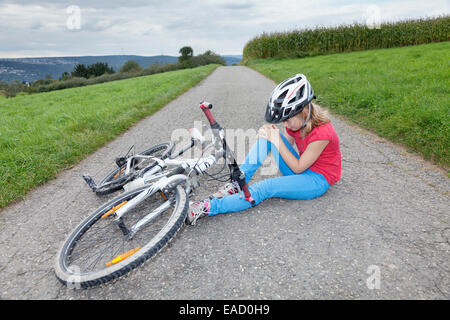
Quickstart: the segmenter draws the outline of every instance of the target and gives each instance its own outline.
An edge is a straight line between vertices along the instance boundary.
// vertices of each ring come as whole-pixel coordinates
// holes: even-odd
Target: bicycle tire
[[[106,175],[104,179],[98,184],[96,192],[97,195],[102,196],[107,195],[120,190],[124,187],[123,186],[131,180],[130,177],[121,177],[120,174],[126,168],[126,164],[116,168]],[[168,141],[151,147],[138,154],[149,156],[154,155],[158,152],[163,153],[167,151],[171,145]],[[104,188],[103,185],[110,182],[116,178],[118,182],[107,185]]]
[[[184,224],[189,206],[188,196],[182,186],[178,185],[170,191],[174,201],[173,210],[167,221],[160,230],[156,232],[155,236],[148,240],[146,239],[143,247],[130,256],[114,264],[104,266],[99,263],[110,258],[103,252],[99,258],[89,256],[94,247],[101,246],[103,242],[116,252],[121,252],[123,249],[117,250],[115,245],[109,243],[117,241],[115,237],[111,237],[111,234],[118,235],[117,226],[113,221],[114,217],[110,218],[100,219],[106,211],[127,199],[128,201],[136,196],[147,187],[142,187],[119,195],[114,198],[99,208],[92,214],[81,222],[67,238],[59,250],[57,255],[54,269],[56,276],[60,282],[73,288],[83,288],[95,286],[105,283],[122,276],[126,274],[146,261],[155,255],[171,240]],[[95,230],[89,233],[96,223],[100,223],[99,231],[105,231],[108,236],[106,239],[99,237]],[[87,270],[92,264],[89,259],[97,259],[93,267],[98,263],[99,267],[98,270]],[[77,248],[79,244],[86,235],[87,249]],[[86,261],[80,261],[75,263],[77,256],[83,255],[85,250],[87,256]],[[102,227],[101,224],[106,224],[114,225],[114,231],[108,231],[107,227]],[[146,230],[153,224],[150,224],[138,232],[150,232]],[[96,241],[89,240],[93,236],[97,236]],[[130,242],[126,248],[135,246]],[[122,247],[125,243],[122,238]],[[83,271],[78,264],[82,265]]]

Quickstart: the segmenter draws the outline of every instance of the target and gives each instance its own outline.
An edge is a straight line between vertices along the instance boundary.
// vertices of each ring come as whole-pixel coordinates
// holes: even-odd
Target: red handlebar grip
[[[201,102],[200,105],[200,107],[204,113],[210,124],[212,124],[215,122],[216,122],[213,116],[210,111],[211,107],[212,109],[212,104],[211,104],[207,102]]]

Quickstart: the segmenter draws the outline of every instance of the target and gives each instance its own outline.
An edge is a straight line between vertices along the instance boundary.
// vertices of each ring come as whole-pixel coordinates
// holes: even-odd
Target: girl
[[[252,177],[271,151],[278,167],[283,176],[272,178],[257,182],[249,186],[249,191],[257,204],[268,198],[275,197],[293,199],[310,199],[318,197],[325,193],[329,187],[339,181],[341,173],[341,157],[338,136],[331,123],[328,114],[318,106],[310,102],[315,98],[313,89],[304,74],[297,74],[280,83],[274,90],[267,105],[265,119],[269,123],[261,127],[258,132],[258,139],[251,149],[244,162],[240,167],[245,174],[247,184]],[[211,199],[196,202],[191,204],[186,222],[193,225],[199,218],[215,215],[219,213],[242,211],[252,206],[249,202],[239,196],[237,188],[233,184],[229,183],[213,195]],[[282,134],[275,124],[282,122],[286,135]],[[292,148],[295,142],[300,155]]]

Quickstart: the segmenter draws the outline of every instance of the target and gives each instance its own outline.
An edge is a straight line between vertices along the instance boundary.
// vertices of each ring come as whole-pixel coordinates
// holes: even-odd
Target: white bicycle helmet
[[[297,74],[280,83],[273,91],[267,105],[265,117],[265,120],[270,123],[279,123],[286,120],[299,113],[315,98],[313,90],[305,75],[301,74]],[[308,114],[308,120],[309,118],[309,112]]]

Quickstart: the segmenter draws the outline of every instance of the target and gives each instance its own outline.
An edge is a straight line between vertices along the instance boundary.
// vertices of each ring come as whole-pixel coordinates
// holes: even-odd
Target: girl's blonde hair
[[[302,138],[303,138],[311,132],[314,128],[326,123],[331,122],[331,120],[328,111],[323,109],[318,105],[314,104],[311,101],[311,111],[309,120],[307,122],[306,126],[301,130],[301,134]],[[308,110],[308,109],[307,105],[304,109]]]

